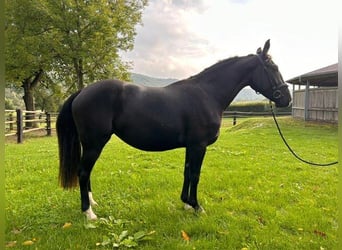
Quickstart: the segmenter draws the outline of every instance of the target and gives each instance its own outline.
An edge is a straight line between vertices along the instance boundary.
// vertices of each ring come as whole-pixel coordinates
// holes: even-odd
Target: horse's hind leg
[[[93,148],[90,149],[83,147],[83,151],[82,156],[80,163],[79,170],[79,182],[81,198],[81,207],[82,211],[86,214],[87,218],[93,220],[97,218],[90,205],[89,187],[90,177],[91,171],[95,163],[101,152],[101,149],[97,149]]]
[[[89,177],[88,188],[88,194],[91,207],[92,206],[97,206],[98,204],[94,199],[92,194],[91,185],[91,181]]]
[[[82,143],[83,149],[82,155],[79,167],[79,180],[81,199],[81,206],[82,212],[84,212],[88,219],[93,220],[97,219],[97,217],[93,211],[91,205],[96,205],[92,197],[90,182],[90,175],[93,167],[96,161],[100,155],[103,148],[106,143],[110,137],[108,137],[100,143],[94,143],[96,142],[88,143]]]

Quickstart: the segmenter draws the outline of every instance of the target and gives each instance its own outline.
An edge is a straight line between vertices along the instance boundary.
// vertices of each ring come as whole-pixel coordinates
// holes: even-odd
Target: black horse
[[[288,106],[291,100],[289,91],[277,67],[268,54],[270,43],[268,39],[265,44],[263,50],[259,48],[256,55],[230,58],[217,63],[196,75],[161,88],[145,87],[132,84],[128,84],[118,80],[106,80],[97,82],[70,96],[64,104],[57,119],[57,129],[60,161],[59,178],[61,185],[65,188],[76,187],[79,181],[81,197],[81,209],[86,215],[88,219],[97,219],[90,205],[96,204],[92,197],[90,181],[91,171],[103,148],[113,133],[133,147],[148,151],[162,151],[182,147],[186,148],[185,158],[184,181],[181,196],[183,202],[198,211],[202,210],[197,200],[197,187],[200,177],[200,172],[203,159],[206,152],[206,147],[217,140],[223,112],[242,88],[248,85],[274,102],[280,107]]]

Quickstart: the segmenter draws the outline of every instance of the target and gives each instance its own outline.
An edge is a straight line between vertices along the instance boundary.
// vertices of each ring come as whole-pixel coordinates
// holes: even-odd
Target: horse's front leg
[[[185,204],[186,207],[187,205],[187,204],[189,196],[190,178],[190,166],[188,154],[188,150],[186,149],[185,163],[184,170],[184,178],[182,190],[181,195],[181,199]]]
[[[201,167],[206,150],[206,146],[192,146],[186,148],[186,156],[184,172],[184,179],[181,197],[181,200],[187,205],[189,205],[197,211],[204,211],[202,207],[199,204],[197,198],[197,187],[199,182],[200,176]]]

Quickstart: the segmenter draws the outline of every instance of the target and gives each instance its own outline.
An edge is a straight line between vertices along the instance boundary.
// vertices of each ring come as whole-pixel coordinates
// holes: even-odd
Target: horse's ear
[[[259,54],[261,54],[262,50],[261,51],[261,47],[258,48],[256,53]]]
[[[268,39],[265,43],[264,47],[262,53],[263,51],[263,55],[265,56],[266,59],[268,52],[268,51],[270,47],[270,39]]]

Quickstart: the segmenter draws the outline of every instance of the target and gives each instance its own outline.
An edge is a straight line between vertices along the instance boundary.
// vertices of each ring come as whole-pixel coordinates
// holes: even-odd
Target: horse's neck
[[[233,100],[240,91],[243,88],[248,85],[252,75],[253,70],[256,66],[256,61],[254,56],[246,56],[244,57],[239,57],[228,59],[218,63],[207,69],[192,78],[201,86],[201,87],[210,96],[217,101],[219,106],[223,111]]]

